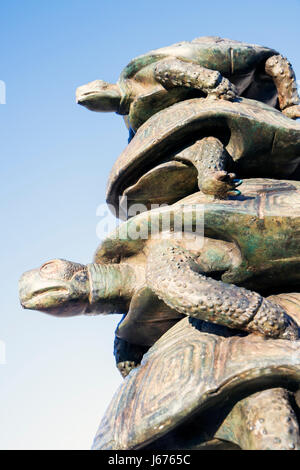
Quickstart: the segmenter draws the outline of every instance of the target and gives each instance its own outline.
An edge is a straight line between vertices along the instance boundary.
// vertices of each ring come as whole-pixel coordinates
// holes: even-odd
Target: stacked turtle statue
[[[272,49],[214,37],[203,37],[150,52],[133,60],[124,70],[116,86],[99,80],[77,89],[77,101],[93,111],[115,111],[123,116],[130,131],[129,143],[112,168],[107,189],[107,201],[114,214],[125,221],[102,241],[95,254],[93,262],[85,265],[56,258],[22,275],[19,290],[22,307],[58,316],[110,313],[124,314],[116,330],[114,349],[117,366],[124,378],[101,422],[92,449],[187,449],[300,450],[300,340],[300,245],[300,186],[299,177],[300,151],[300,108],[293,69],[287,60]]]

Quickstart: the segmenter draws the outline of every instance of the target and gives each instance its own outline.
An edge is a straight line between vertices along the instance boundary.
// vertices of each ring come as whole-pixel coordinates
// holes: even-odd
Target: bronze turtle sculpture
[[[227,327],[274,338],[298,339],[298,328],[284,307],[264,296],[293,290],[297,291],[300,278],[300,250],[298,241],[300,228],[300,182],[254,179],[243,182],[243,196],[236,196],[226,200],[215,200],[199,192],[171,206],[140,214],[119,226],[116,231],[103,241],[95,254],[94,263],[85,265],[62,260],[53,260],[46,263],[40,268],[25,272],[20,281],[20,297],[23,307],[33,309],[60,316],[95,313],[127,313],[116,333],[118,339],[142,348],[137,354],[143,354],[143,348],[149,347],[166,331],[184,315]],[[120,368],[128,368],[127,362],[139,362],[131,357],[125,358],[130,348],[116,347]]]
[[[129,209],[134,204],[143,204],[149,210],[153,204],[172,203],[198,190],[197,186],[204,192],[223,199],[239,192],[235,189],[241,182],[235,178],[235,173],[242,177],[292,178],[297,170],[300,160],[300,123],[291,120],[272,107],[254,100],[242,99],[232,102],[221,100],[213,101],[197,98],[178,103],[155,114],[140,127],[132,141],[128,145],[113,166],[107,186],[107,202],[120,218],[125,219],[130,215]]]
[[[300,116],[299,99],[295,82],[295,75],[289,62],[276,51],[270,48],[212,36],[213,37],[201,37],[151,51],[132,60],[125,68],[116,84],[110,84],[99,79],[77,89],[77,102],[93,111],[113,111],[126,116],[129,127],[135,131],[153,114],[179,101],[196,96],[207,96],[211,98],[221,98],[229,100],[238,95],[262,101],[276,107],[278,102],[281,110],[290,117],[295,118]]]
[[[268,340],[253,334],[244,337],[220,331],[209,331],[196,321],[186,318],[179,322],[163,335],[145,355],[140,366],[131,371],[115,394],[101,422],[93,444],[93,450],[128,450],[133,449],[154,450],[220,449],[265,450],[300,450],[299,421],[299,409],[296,404],[294,392],[300,387],[300,341]]]
[[[61,316],[87,314],[128,312],[116,331],[116,359],[123,376],[128,375],[101,423],[94,445],[96,449],[187,448],[300,449],[298,422],[294,412],[294,392],[299,386],[300,372],[298,331],[300,297],[298,293],[263,297],[279,290],[299,285],[300,256],[298,238],[300,223],[300,183],[257,179],[244,181],[242,195],[219,201],[199,193],[189,197],[171,207],[141,214],[123,224],[101,244],[95,255],[94,263],[87,266],[63,260],[54,260],[46,263],[40,268],[25,273],[20,280],[20,297],[23,307]],[[202,218],[204,232],[197,225],[199,213]],[[188,231],[181,239],[183,225]],[[169,219],[172,227],[163,224]],[[254,287],[259,293],[247,290]],[[143,357],[141,367],[136,367]],[[158,234],[151,230],[158,227]],[[148,238],[150,228],[153,236]]]

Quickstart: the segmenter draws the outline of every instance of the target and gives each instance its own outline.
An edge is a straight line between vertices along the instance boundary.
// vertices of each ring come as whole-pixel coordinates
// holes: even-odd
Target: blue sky
[[[96,317],[54,318],[38,312],[21,310],[18,302],[17,281],[23,271],[39,266],[42,262],[57,257],[84,263],[90,262],[99,241],[96,236],[96,207],[105,201],[105,185],[111,166],[126,144],[127,132],[121,118],[117,115],[92,113],[75,104],[75,87],[97,78],[115,82],[121,70],[132,58],[149,50],[203,35],[216,35],[269,46],[278,50],[289,58],[300,79],[299,30],[300,0],[274,1],[193,1],[185,0],[106,2],[99,0],[2,0],[0,8],[1,77],[7,88],[6,105],[0,104],[1,137],[0,142],[1,174],[1,292],[0,339],[6,345],[6,364],[0,366],[0,449],[88,449],[102,415],[121,379],[115,367],[112,353],[113,333],[119,316]]]

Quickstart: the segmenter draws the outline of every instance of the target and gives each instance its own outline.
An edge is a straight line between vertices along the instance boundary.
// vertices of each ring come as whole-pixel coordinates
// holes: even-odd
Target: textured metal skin
[[[282,340],[267,340],[256,335],[226,338],[198,331],[187,319],[183,319],[160,338],[144,357],[141,365],[130,373],[115,395],[100,425],[93,445],[93,449],[134,449],[141,448],[152,441],[156,440],[194,414],[198,414],[222,402],[229,394],[232,400],[247,389],[253,391],[283,385],[288,388],[300,382],[300,354],[299,341],[295,342]]]
[[[85,265],[56,258],[22,275],[19,292],[22,306],[58,316],[65,316],[115,313],[124,314],[115,332],[114,352],[118,368],[125,380],[114,396],[102,420],[92,448],[103,450],[158,449],[262,449],[300,450],[300,289],[300,182],[283,180],[300,178],[300,123],[292,120],[300,117],[300,104],[295,75],[290,63],[273,49],[217,37],[201,37],[149,52],[132,60],[125,68],[116,84],[96,80],[77,89],[77,102],[93,111],[112,112],[122,115],[130,132],[129,144],[114,165],[108,182],[107,200],[114,215],[127,220],[97,248],[93,263]],[[169,207],[153,209],[152,204],[168,203]],[[132,207],[134,203],[144,204],[134,212]],[[132,213],[124,210],[125,202]]]
[[[270,177],[283,178],[292,174],[300,163],[300,123],[290,119],[278,111],[262,103],[255,101],[243,99],[233,102],[218,100],[193,99],[178,103],[152,116],[138,131],[133,139],[116,161],[113,167],[108,181],[107,192],[107,202],[113,205],[118,212],[119,197],[128,193],[128,188],[133,185],[151,169],[154,169],[164,161],[174,159],[179,150],[178,143],[183,141],[183,148],[190,145],[197,139],[213,135],[223,143],[232,159],[232,168],[240,176]],[[191,174],[186,191],[194,192],[197,182],[197,176]],[[150,182],[144,191],[144,201],[151,201],[152,195],[152,187]],[[184,189],[179,189],[176,198],[176,188],[172,188],[171,200],[174,202],[182,197]],[[164,199],[169,202],[166,194]],[[159,201],[164,202],[162,196]]]
[[[200,193],[196,193],[167,208],[156,210],[156,217],[159,221],[168,212],[171,221],[176,219],[176,214],[184,213],[188,219],[196,220],[198,211],[204,210],[204,235],[219,240],[222,247],[222,241],[232,242],[237,246],[241,256],[241,260],[225,272],[222,277],[223,281],[245,286],[256,289],[261,289],[265,286],[274,287],[298,285],[300,280],[300,250],[298,241],[300,236],[300,183],[293,181],[284,181],[261,179],[248,179],[240,187],[243,195],[236,197],[231,197],[226,200],[213,199]],[[112,262],[116,259],[124,259],[141,252],[148,243],[148,239],[130,239],[130,233],[151,233],[151,223],[155,220],[153,211],[142,213],[124,223],[114,232],[101,243],[94,256],[94,263]]]

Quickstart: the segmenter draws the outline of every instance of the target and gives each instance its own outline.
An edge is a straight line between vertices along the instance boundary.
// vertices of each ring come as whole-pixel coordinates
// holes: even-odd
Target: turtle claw
[[[293,105],[284,109],[282,112],[284,114],[288,117],[292,119],[295,119],[300,118],[300,105]]]
[[[223,77],[219,85],[208,93],[208,98],[217,99],[221,99],[231,101],[235,99],[238,95],[236,87],[229,80]]]
[[[225,199],[229,196],[237,196],[241,194],[240,190],[234,189],[242,184],[243,180],[237,179],[235,173],[228,173],[222,170],[210,174],[203,182],[201,189],[203,193],[208,194],[220,199]]]
[[[233,190],[231,191],[230,191],[227,193],[229,197],[230,196],[239,196],[241,195],[241,191],[237,190]]]
[[[117,367],[123,378],[125,378],[131,371],[131,370],[135,369],[138,365],[136,362],[132,361],[122,361],[124,362],[119,362],[117,365]]]

